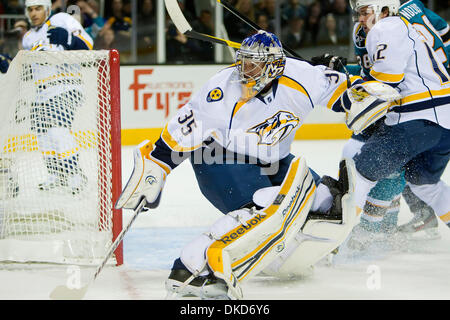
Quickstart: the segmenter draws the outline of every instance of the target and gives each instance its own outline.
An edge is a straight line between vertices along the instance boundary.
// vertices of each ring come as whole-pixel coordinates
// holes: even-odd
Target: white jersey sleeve
[[[399,18],[391,17],[387,17],[378,22],[367,35],[366,44],[369,58],[372,65],[370,74],[374,79],[388,84],[395,85],[401,82],[404,78],[407,65],[411,58],[411,54],[413,51],[413,43],[408,36],[408,29],[403,22]]]
[[[86,44],[89,49],[93,49],[93,39],[89,35],[84,29],[78,20],[77,20],[72,16],[66,13],[59,13],[49,18],[50,25],[63,28],[67,30],[72,37],[74,36],[79,38]]]
[[[40,27],[30,29],[24,36],[22,40],[23,49],[32,51],[36,50],[55,51],[61,51],[65,48],[59,45],[50,44],[47,35],[48,29],[52,26],[67,29],[71,42],[73,37],[77,37],[86,44],[87,48],[93,49],[93,40],[76,19],[67,13],[59,13],[54,15]]]

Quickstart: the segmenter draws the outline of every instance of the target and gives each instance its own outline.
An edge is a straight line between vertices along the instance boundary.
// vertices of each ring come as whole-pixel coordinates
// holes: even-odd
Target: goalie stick
[[[158,198],[154,203],[149,206],[145,198],[142,198],[140,202],[134,211],[133,215],[127,225],[122,230],[108,250],[107,254],[102,262],[96,269],[92,277],[87,284],[79,288],[71,288],[66,285],[61,285],[56,287],[50,294],[50,298],[56,300],[81,300],[85,295],[87,291],[89,286],[94,282],[99,274],[106,264],[107,262],[121,242],[133,223],[141,212],[146,211],[150,208],[154,208],[158,206],[161,193]]]
[[[178,0],[164,0],[167,11],[172,21],[175,25],[178,30],[183,34],[189,37],[204,41],[225,45],[236,49],[240,48],[240,43],[235,42],[219,38],[209,35],[201,33],[194,31],[189,23],[184,16],[178,4]]]

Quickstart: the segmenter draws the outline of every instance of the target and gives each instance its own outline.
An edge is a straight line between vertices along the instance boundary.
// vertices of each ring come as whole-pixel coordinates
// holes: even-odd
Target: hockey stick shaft
[[[144,207],[146,203],[145,199],[143,198],[134,211],[132,216],[130,220],[124,229],[122,229],[122,230],[113,243],[110,247],[104,259],[100,265],[98,266],[94,275],[90,282],[93,282],[101,271],[116,249],[122,241],[125,235],[131,227],[133,223],[141,212],[144,211]]]
[[[217,0],[217,2],[237,17],[244,22],[257,31],[261,29],[261,27],[257,24],[252,21],[242,14],[231,5],[228,1],[224,0]],[[302,57],[293,50],[291,48],[287,47],[283,44],[283,49],[292,56],[299,59],[305,61],[309,62],[308,61]]]
[[[126,226],[122,230],[113,243],[109,248],[101,264],[96,268],[95,272],[92,277],[87,284],[80,288],[70,288],[65,285],[56,287],[50,294],[50,298],[57,300],[78,300],[83,298],[86,292],[88,287],[95,281],[97,277],[104,267],[116,249],[122,241],[125,235],[131,227],[133,223],[141,212],[145,210],[146,201],[144,197],[135,209],[133,214],[130,220]]]

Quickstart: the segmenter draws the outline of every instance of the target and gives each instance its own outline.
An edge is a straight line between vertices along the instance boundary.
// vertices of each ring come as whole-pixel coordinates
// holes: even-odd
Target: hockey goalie
[[[295,133],[311,110],[317,106],[327,106],[334,111],[347,113],[347,125],[354,130],[362,130],[387,109],[391,98],[398,98],[394,89],[385,88],[378,82],[364,83],[359,76],[347,79],[345,75],[322,66],[313,66],[305,62],[286,57],[276,36],[262,30],[244,40],[236,56],[236,64],[219,72],[209,80],[163,129],[160,139],[156,142],[144,141],[134,150],[134,170],[115,207],[133,209],[144,199],[153,205],[158,202],[168,174],[182,161],[189,158],[202,194],[223,214],[206,232],[184,246],[179,257],[175,261],[165,285],[170,297],[194,296],[206,299],[243,299],[241,284],[261,272],[279,277],[297,275],[327,255],[343,242],[355,223],[356,213],[352,198],[355,172],[353,161],[345,158],[341,161],[338,180],[326,176],[322,178],[307,165],[305,159],[291,154],[290,149]]]

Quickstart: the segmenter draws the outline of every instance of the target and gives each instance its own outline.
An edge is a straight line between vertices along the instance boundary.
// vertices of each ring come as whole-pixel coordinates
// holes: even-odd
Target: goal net
[[[122,227],[121,212],[112,208],[121,191],[120,148],[120,119],[119,56],[117,51],[94,51],[33,52],[21,50],[12,62],[7,74],[0,76],[0,101],[2,112],[0,119],[0,261],[59,263],[87,265],[99,263],[103,259],[108,248]],[[115,263],[122,264],[122,245],[115,252]]]

